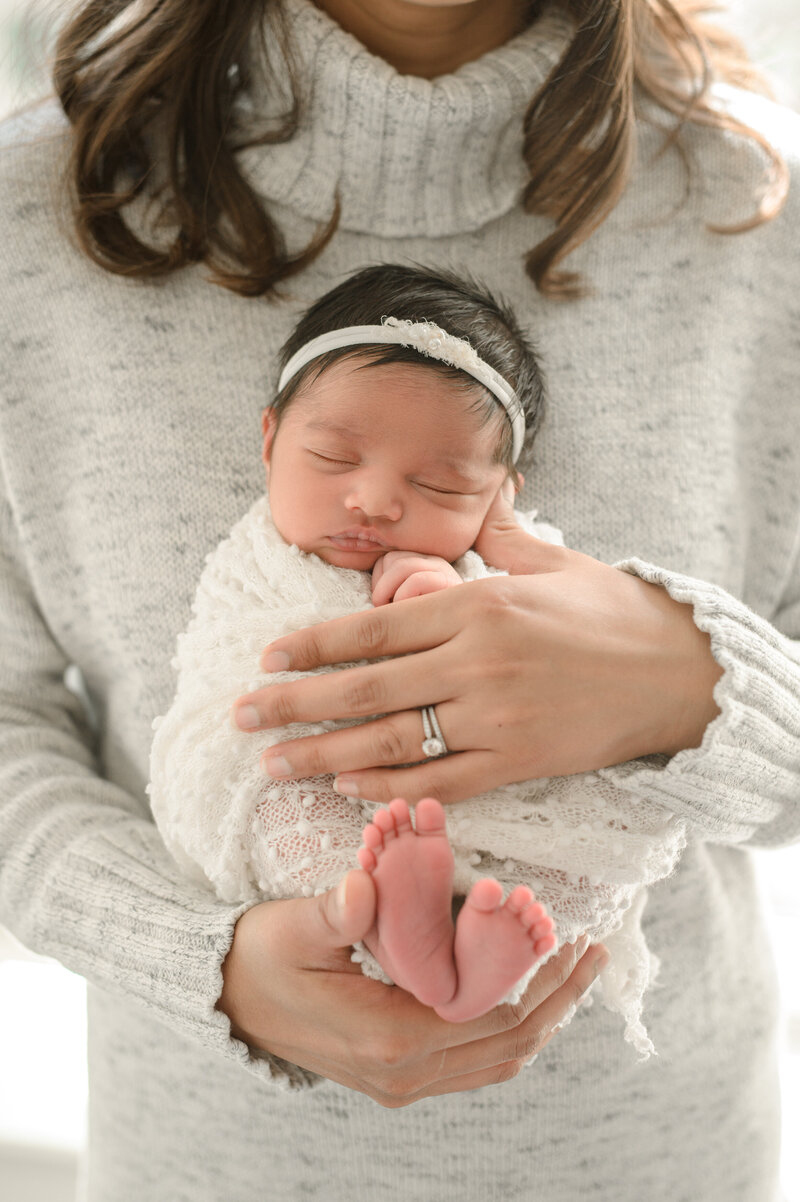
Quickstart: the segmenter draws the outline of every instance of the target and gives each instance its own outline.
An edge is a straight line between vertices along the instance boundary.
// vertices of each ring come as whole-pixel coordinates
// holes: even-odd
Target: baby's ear
[[[269,467],[271,451],[277,426],[277,416],[271,407],[264,410],[262,417],[262,433],[263,437],[262,450],[262,459],[266,467]]]

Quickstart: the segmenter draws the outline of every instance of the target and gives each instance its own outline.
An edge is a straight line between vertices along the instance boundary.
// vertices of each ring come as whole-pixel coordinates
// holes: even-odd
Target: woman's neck
[[[441,0],[437,3],[426,0],[313,0],[316,4],[374,54],[384,59],[400,73],[430,78],[450,73],[459,67],[502,45],[522,30],[528,22],[533,6],[530,0]]]

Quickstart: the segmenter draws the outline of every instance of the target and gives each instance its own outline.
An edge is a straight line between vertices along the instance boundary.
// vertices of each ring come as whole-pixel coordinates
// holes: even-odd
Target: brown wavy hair
[[[247,296],[265,295],[312,260],[336,231],[338,210],[300,253],[289,254],[279,228],[237,166],[237,152],[245,146],[290,140],[299,122],[299,79],[278,0],[86,0],[58,37],[54,75],[56,91],[73,129],[71,176],[77,234],[84,252],[109,271],[137,277],[155,276],[204,260],[214,282]],[[526,255],[526,270],[538,289],[550,298],[580,295],[580,278],[558,266],[609,215],[625,188],[630,169],[637,111],[647,99],[673,120],[664,144],[680,147],[680,129],[688,122],[751,137],[767,155],[764,186],[748,222],[716,231],[736,234],[770,219],[780,210],[789,187],[785,161],[763,136],[713,106],[710,85],[718,79],[769,94],[737,39],[705,22],[703,0],[559,0],[576,27],[571,43],[529,106],[524,125],[524,155],[532,174],[523,194],[526,212],[550,215],[556,227]],[[253,137],[237,127],[233,103],[251,85],[253,39],[263,35],[266,9],[276,9],[275,40],[289,67],[294,91],[281,118]],[[138,196],[156,191],[164,209],[141,237],[126,220],[126,209]],[[169,242],[157,233],[170,228]]]

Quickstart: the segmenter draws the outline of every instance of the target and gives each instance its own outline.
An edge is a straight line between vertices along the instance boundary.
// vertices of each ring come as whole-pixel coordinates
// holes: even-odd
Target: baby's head
[[[524,466],[543,411],[543,383],[536,357],[509,310],[471,281],[419,268],[389,265],[363,269],[320,298],[301,319],[282,350],[280,391],[263,417],[264,451],[271,511],[277,529],[286,541],[339,566],[369,570],[387,550],[398,549],[440,556],[452,562],[473,544],[495,495],[507,477]],[[371,332],[355,331],[355,327],[378,327]],[[462,362],[458,368],[438,355]]]

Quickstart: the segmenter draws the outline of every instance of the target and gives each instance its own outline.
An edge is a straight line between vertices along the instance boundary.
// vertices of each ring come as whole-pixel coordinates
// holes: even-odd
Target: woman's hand
[[[274,745],[264,766],[271,776],[300,778],[335,772],[340,792],[384,802],[401,793],[412,802],[430,794],[451,803],[508,782],[588,771],[651,753],[672,753],[699,745],[706,726],[718,713],[712,693],[721,671],[711,655],[709,638],[694,625],[691,608],[673,601],[665,590],[571,550],[547,544],[505,524],[500,499],[477,542],[486,556],[517,575],[491,578],[311,627],[274,641],[261,660],[265,671],[312,670],[320,665],[390,656],[397,658],[265,688],[239,700],[234,716],[242,729],[276,728],[293,722],[362,717],[364,724]],[[423,732],[419,707],[434,705],[450,755],[421,763]]]
[[[525,480],[518,474],[518,488],[509,477],[505,478],[487,513],[475,543],[474,548],[487,564],[511,574],[524,574],[529,571],[530,557],[536,546],[541,546],[541,541],[528,534],[517,524],[513,501]]]
[[[236,1038],[367,1095],[385,1107],[402,1107],[427,1096],[473,1089],[511,1079],[546,1043],[604,966],[608,956],[602,945],[587,949],[588,939],[565,947],[536,974],[518,1005],[503,1005],[471,1023],[449,1024],[402,990],[368,979],[350,959],[350,945],[367,933],[374,916],[374,888],[369,874],[356,870],[348,875],[338,889],[318,898],[260,903],[237,921],[233,943],[223,968],[224,988],[217,1007],[229,1016]]]

